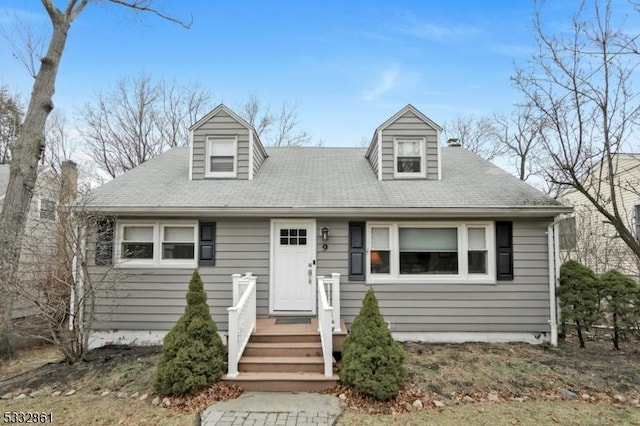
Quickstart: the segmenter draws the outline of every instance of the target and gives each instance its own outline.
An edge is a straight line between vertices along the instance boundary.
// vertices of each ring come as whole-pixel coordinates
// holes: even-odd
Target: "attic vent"
[[[461,147],[461,144],[457,138],[450,138],[449,140],[448,138],[447,145],[449,147]]]

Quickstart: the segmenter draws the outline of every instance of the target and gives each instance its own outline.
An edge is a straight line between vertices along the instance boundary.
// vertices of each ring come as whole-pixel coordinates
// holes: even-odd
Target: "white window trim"
[[[125,221],[118,221],[116,228],[116,243],[114,252],[115,260],[114,265],[119,268],[136,267],[183,267],[196,268],[199,256],[198,231],[198,221],[178,221],[174,220],[162,221],[127,220]],[[194,231],[194,259],[162,259],[162,255],[163,231],[165,226],[174,226],[193,227]],[[121,259],[123,238],[124,234],[123,229],[127,226],[153,226],[153,259]]]
[[[394,173],[394,178],[426,178],[426,139],[423,137],[394,137],[394,141],[393,145],[394,151],[393,167]],[[414,172],[399,172],[397,163],[398,151],[398,142],[408,142],[410,141],[418,141],[420,146],[420,164],[421,172],[416,173]]]
[[[238,163],[238,138],[235,136],[207,136],[205,150],[205,177],[210,178],[233,178],[237,177]],[[211,144],[215,141],[233,141],[233,147],[234,156],[233,167],[233,172],[215,172],[211,171],[211,163],[210,159],[211,155]]]
[[[51,222],[56,220],[58,216],[57,215],[57,210],[56,212],[57,204],[54,200],[44,197],[41,198],[38,198],[37,209],[37,213],[38,211],[37,217],[39,220]],[[42,215],[42,207],[43,201],[49,201],[53,203],[54,205],[53,218],[43,218]]]
[[[366,282],[371,284],[380,283],[390,283],[394,282],[411,284],[428,283],[496,284],[495,269],[495,228],[493,222],[367,222]],[[399,228],[457,228],[458,246],[458,274],[422,274],[412,275],[399,273]],[[390,274],[372,274],[370,261],[371,243],[371,229],[377,227],[388,227],[390,231]],[[474,228],[481,227],[486,229],[485,235],[487,247],[487,274],[473,274],[468,272],[468,227]]]

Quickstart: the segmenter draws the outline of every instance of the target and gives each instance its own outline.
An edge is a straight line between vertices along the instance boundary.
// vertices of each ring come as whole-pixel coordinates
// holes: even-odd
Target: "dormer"
[[[189,176],[190,180],[213,179],[229,179],[252,180],[254,176],[266,158],[267,154],[254,128],[246,121],[224,105],[220,104],[196,123],[189,128],[190,148],[190,161]]]
[[[377,176],[378,180],[397,180],[410,179],[441,180],[441,174],[439,140],[442,128],[414,107],[409,104],[378,127],[375,131],[366,154],[368,160]]]

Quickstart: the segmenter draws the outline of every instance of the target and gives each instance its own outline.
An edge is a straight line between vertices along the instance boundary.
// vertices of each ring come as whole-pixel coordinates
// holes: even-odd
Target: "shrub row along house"
[[[112,267],[119,279],[113,293],[103,293],[98,302],[93,345],[109,342],[159,343],[183,311],[187,283],[194,268],[200,269],[213,317],[229,341],[230,376],[235,376],[235,358],[240,359],[240,376],[251,369],[243,363],[242,349],[260,341],[249,336],[256,333],[255,320],[281,322],[312,317],[311,331],[324,330],[322,344],[325,354],[332,347],[325,330],[344,333],[356,316],[369,285],[374,288],[387,323],[396,340],[556,342],[555,283],[557,252],[555,218],[571,210],[456,144],[440,147],[441,128],[410,104],[375,129],[369,148],[264,148],[254,128],[228,108],[221,104],[191,127],[189,148],[174,148],[98,188],[85,201],[86,207],[111,217],[112,230],[88,246],[96,252],[96,274]]]

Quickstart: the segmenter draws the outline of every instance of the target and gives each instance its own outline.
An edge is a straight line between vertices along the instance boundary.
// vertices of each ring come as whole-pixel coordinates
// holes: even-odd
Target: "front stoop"
[[[313,318],[310,324],[275,324],[275,318],[257,320],[256,331],[251,337],[240,360],[238,368],[239,374],[235,377],[225,377],[225,383],[238,385],[247,391],[300,392],[314,392],[329,389],[337,384],[339,377],[335,374],[331,377],[325,377],[323,373],[323,360],[320,336],[317,330],[317,321]]]

